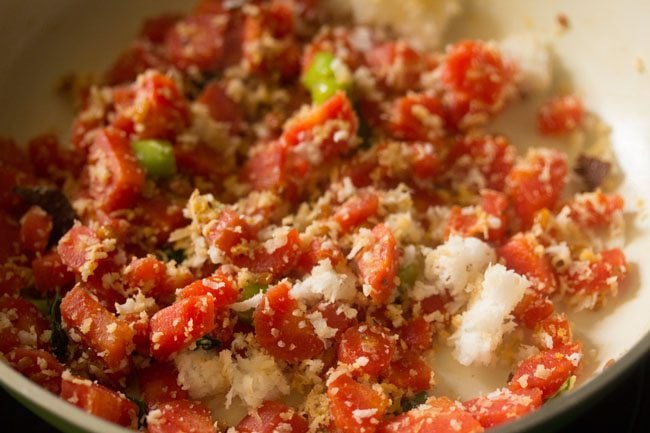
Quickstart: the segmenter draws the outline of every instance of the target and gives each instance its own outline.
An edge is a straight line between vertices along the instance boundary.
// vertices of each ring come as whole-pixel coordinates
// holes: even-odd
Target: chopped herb
[[[400,287],[405,288],[409,288],[413,286],[420,272],[420,268],[417,263],[411,263],[411,264],[399,268],[398,272],[398,276],[400,280]]]
[[[146,403],[142,400],[132,396],[126,395],[127,398],[135,404],[137,405],[138,409],[138,429],[145,427],[147,424],[146,419],[147,411],[147,407]]]
[[[425,403],[428,398],[428,394],[423,391],[416,394],[410,398],[403,398],[400,403],[401,412],[406,412],[419,406]]]
[[[185,259],[185,251],[178,249],[174,249],[173,247],[169,247],[161,250],[162,259],[171,261],[172,259],[177,263],[182,263]]]
[[[50,315],[51,307],[50,301],[46,299],[27,299],[42,313],[46,316]]]
[[[570,391],[575,386],[576,380],[576,376],[572,375],[562,384],[556,393],[552,395],[549,399],[552,399],[557,397],[566,392]]]
[[[205,350],[210,350],[215,349],[220,347],[221,343],[217,340],[207,335],[196,341],[196,347],[194,350],[202,349]]]
[[[250,283],[245,286],[242,290],[240,297],[242,301],[249,299],[256,295],[260,293],[265,293],[268,288],[268,285],[259,283]]]
[[[62,326],[60,306],[62,298],[58,292],[57,292],[51,306],[50,315],[52,335],[51,337],[52,351],[58,359],[62,362],[66,361],[68,350],[68,337]]]
[[[73,226],[76,214],[68,199],[60,189],[56,188],[40,186],[32,187],[22,187],[14,187],[14,192],[21,197],[29,204],[41,207],[52,219],[52,229],[48,243],[48,247],[56,244],[65,233]]]

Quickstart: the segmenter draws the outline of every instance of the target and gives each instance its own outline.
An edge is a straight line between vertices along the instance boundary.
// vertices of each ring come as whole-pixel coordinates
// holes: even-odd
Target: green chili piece
[[[140,140],[132,142],[131,146],[139,163],[145,170],[148,176],[154,179],[168,178],[176,173],[176,162],[172,144],[163,140]]]

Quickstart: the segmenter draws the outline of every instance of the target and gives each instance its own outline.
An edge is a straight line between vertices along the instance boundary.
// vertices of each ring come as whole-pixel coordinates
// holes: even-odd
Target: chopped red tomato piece
[[[127,366],[129,356],[134,347],[133,342],[134,333],[127,323],[119,319],[100,304],[92,294],[81,285],[77,286],[68,292],[61,302],[61,315],[63,323],[77,334],[84,343],[94,350],[97,355],[103,360],[110,369],[119,370]]]
[[[167,32],[164,45],[166,56],[173,65],[182,70],[187,71],[195,68],[202,72],[216,70],[224,55],[224,41],[229,22],[228,15],[219,13],[205,13],[189,16],[180,20]]]
[[[551,300],[545,295],[528,287],[522,299],[517,305],[513,311],[513,315],[518,323],[521,323],[530,329],[533,329],[537,323],[553,314],[554,310],[554,306]]]
[[[339,361],[349,365],[356,375],[368,374],[372,377],[378,377],[388,366],[392,359],[396,349],[394,336],[389,329],[381,326],[376,326],[364,324],[360,324],[350,328],[343,333],[338,350],[338,357]]]
[[[159,360],[166,360],[173,354],[187,347],[215,328],[215,309],[213,296],[203,296],[193,296],[179,300],[170,306],[159,311],[151,317],[150,325],[151,353],[153,357]]]
[[[302,69],[303,73],[309,69],[315,56],[319,53],[324,52],[332,53],[335,57],[344,63],[351,70],[355,70],[361,63],[363,59],[363,53],[360,52],[352,41],[351,31],[343,27],[324,27],[313,39],[311,43],[307,45],[304,51],[302,63]]]
[[[61,385],[61,398],[91,414],[117,424],[134,429],[137,428],[138,409],[136,405],[122,394],[111,390],[103,386],[85,379],[64,373]]]
[[[373,228],[371,236],[373,240],[367,245],[356,255],[355,260],[359,270],[361,278],[364,284],[368,285],[368,289],[364,288],[364,293],[370,297],[375,304],[383,304],[387,302],[391,295],[396,285],[395,279],[396,279],[398,267],[398,254],[396,241],[392,233],[388,227],[383,224],[378,224]]]
[[[285,172],[286,160],[286,147],[276,141],[256,147],[243,168],[242,173],[243,178],[250,184],[252,188],[259,191],[268,190],[277,190],[285,186],[287,173]]]
[[[388,382],[402,389],[407,389],[414,392],[426,391],[432,387],[431,380],[433,376],[433,372],[430,366],[419,355],[410,352],[406,352],[399,358],[391,363],[386,378]]]
[[[172,139],[189,124],[189,112],[187,104],[181,92],[173,79],[168,76],[156,71],[147,71],[139,76],[134,84],[125,88],[119,88],[114,91],[114,99],[117,116],[112,125],[129,133],[135,133],[138,137],[143,138]]]
[[[542,135],[555,136],[566,134],[574,130],[580,126],[584,115],[584,110],[581,99],[574,95],[565,95],[553,98],[542,105],[539,109],[537,117],[537,126],[538,130]]]
[[[224,88],[224,85],[218,81],[212,81],[204,87],[201,93],[197,98],[196,102],[203,104],[207,108],[210,115],[213,120],[224,123],[229,127],[232,132],[238,132],[243,121],[243,115],[241,107],[237,102],[233,101]]]
[[[101,209],[107,212],[132,206],[138,198],[145,181],[144,173],[137,161],[125,134],[113,128],[107,128],[97,131],[90,149],[87,168],[90,195]]]
[[[154,411],[150,411],[147,420],[147,433],[216,433],[216,429],[212,420],[210,410],[204,404],[184,399],[161,403]]]
[[[21,242],[23,250],[34,254],[43,252],[46,248],[48,244],[53,225],[52,219],[43,209],[38,206],[32,206],[23,216],[20,221],[21,225],[20,234]]]
[[[271,433],[280,431],[288,433],[306,433],[308,430],[308,425],[304,418],[293,409],[279,402],[271,401],[266,401],[260,407],[240,421],[235,430],[240,433]]]
[[[144,40],[135,40],[121,53],[106,72],[105,77],[107,84],[111,85],[115,85],[132,82],[141,74],[150,69],[164,69],[166,66],[166,62],[162,55],[152,42]]]
[[[551,263],[547,256],[543,254],[544,248],[532,235],[521,234],[517,234],[509,240],[497,250],[498,254],[505,262],[505,266],[519,274],[526,276],[531,282],[534,290],[546,295],[551,295],[557,290],[557,284],[556,277]]]
[[[8,295],[11,296],[18,296],[21,290],[27,287],[30,281],[30,275],[29,268],[17,265],[11,262],[6,262],[0,265],[0,296]]]
[[[299,112],[286,123],[281,140],[285,144],[302,158],[308,161],[318,158],[322,161],[328,161],[348,151],[354,146],[358,127],[358,121],[351,103],[344,91],[339,91],[320,106],[312,106],[309,110]],[[301,149],[309,142],[309,148]]]
[[[376,193],[369,191],[362,191],[350,198],[337,209],[333,216],[334,220],[338,223],[343,232],[347,232],[361,224],[377,213],[379,205],[379,199]]]
[[[318,311],[325,320],[328,327],[335,331],[331,338],[336,340],[340,339],[344,332],[348,329],[357,324],[356,315],[352,316],[349,315],[350,309],[342,303],[336,302],[321,302],[309,310],[310,315],[311,315]]]
[[[61,377],[64,367],[53,355],[46,351],[29,348],[16,348],[9,353],[6,357],[10,365],[26,377],[51,392],[58,395],[61,390]]]
[[[161,44],[164,42],[166,35],[177,22],[181,19],[181,15],[174,13],[167,13],[145,19],[142,24],[139,34],[140,37],[145,39],[154,44]]]
[[[340,248],[335,243],[324,237],[312,240],[308,246],[303,250],[298,259],[296,269],[301,273],[305,274],[310,272],[313,267],[317,265],[320,261],[328,259],[334,268],[335,266],[343,260],[343,254]]]
[[[76,272],[80,272],[80,269],[86,264],[87,260],[92,260],[91,252],[101,243],[94,230],[84,226],[76,226],[71,229],[60,239],[57,250],[62,262]]]
[[[507,191],[516,213],[521,221],[522,228],[526,229],[532,225],[536,213],[544,208],[552,210],[556,207],[565,184],[568,170],[566,156],[561,152],[549,149],[541,148],[530,150],[524,159],[518,162],[510,172],[506,181]]]
[[[602,252],[589,261],[581,261],[573,262],[564,277],[567,288],[567,293],[576,297],[593,297],[591,301],[584,305],[586,308],[592,308],[603,303],[608,296],[617,294],[626,277],[629,270],[626,258],[623,252],[619,249],[610,249]]]
[[[2,211],[0,211],[0,237],[3,241],[0,244],[0,262],[5,263],[10,257],[14,257],[20,255],[20,226],[21,225]]]
[[[225,253],[231,255],[231,249],[245,240],[250,240],[254,237],[252,231],[242,216],[230,209],[224,209],[215,219],[207,224],[205,228],[205,237],[210,246],[214,246]]]
[[[506,99],[514,89],[513,85],[514,71],[513,66],[504,60],[501,54],[493,44],[472,40],[465,40],[457,43],[448,48],[446,56],[440,67],[441,80],[446,91],[457,97],[471,101],[470,108],[490,113],[495,113],[503,107]]]
[[[0,314],[7,319],[9,323],[5,322],[0,330],[0,353],[8,354],[11,350],[20,347],[27,347],[39,349],[49,349],[49,339],[45,336],[44,332],[50,329],[48,321],[38,309],[30,302],[22,298],[15,298],[4,295],[0,297]]]
[[[435,398],[431,397],[426,403],[403,414],[383,422],[376,431],[379,433],[423,433],[427,432],[446,433],[478,433],[484,430],[480,423],[468,412],[459,404],[445,397]]]
[[[81,167],[82,160],[82,156],[70,150],[64,150],[61,146],[57,137],[53,134],[42,134],[31,139],[28,143],[28,152],[30,160],[34,167],[34,172],[37,176],[56,180],[58,182],[64,181],[66,173],[77,175]]]
[[[453,235],[460,235],[465,237],[476,236],[491,242],[501,242],[506,233],[507,227],[507,211],[508,204],[507,197],[503,194],[499,192],[491,190],[483,190],[481,193],[481,198],[479,206],[475,206],[462,208],[455,206],[451,209],[446,230],[446,237]]]
[[[486,396],[473,399],[464,403],[465,409],[477,419],[484,428],[490,428],[516,419],[538,408],[542,405],[542,392],[536,388],[513,391],[506,389],[499,390]]]
[[[605,227],[611,224],[617,216],[621,217],[624,204],[624,199],[618,194],[605,194],[599,190],[595,192],[578,194],[568,203],[570,211],[570,217],[580,225],[586,227]]]
[[[397,40],[375,45],[365,54],[366,60],[372,73],[382,85],[391,90],[399,92],[405,92],[419,87],[421,74],[434,66],[425,56],[407,43],[403,41]]]
[[[383,393],[366,384],[358,383],[350,375],[342,374],[335,379],[330,381],[327,386],[327,393],[329,400],[330,411],[333,424],[341,433],[374,433],[388,408],[390,401]]]
[[[253,318],[256,339],[260,345],[276,358],[292,363],[300,362],[305,359],[313,358],[324,351],[324,344],[316,334],[312,324],[305,316],[304,312],[299,309],[298,302],[289,295],[290,287],[288,283],[281,283],[269,289],[255,311]]]
[[[410,141],[429,141],[436,140],[444,134],[445,130],[445,124],[444,109],[438,97],[424,93],[419,94],[410,94],[397,99],[394,103],[390,113],[389,121],[387,128],[391,135],[398,139]]]
[[[416,179],[423,180],[428,180],[435,179],[441,171],[442,167],[442,157],[441,152],[438,146],[431,143],[421,142],[417,142],[413,143],[410,143],[410,159],[409,163],[412,174]]]
[[[150,407],[159,405],[161,403],[168,401],[185,399],[189,398],[188,392],[181,387],[177,382],[178,373],[175,367],[172,363],[153,363],[138,372],[138,381],[144,402]]]
[[[485,188],[501,191],[504,187],[506,178],[514,165],[516,154],[515,148],[506,137],[499,135],[470,135],[457,139],[449,152],[446,163],[450,167],[447,175],[454,184],[467,184],[469,178],[470,186],[478,190]]]
[[[300,242],[298,232],[294,229],[290,229],[286,235],[286,243],[280,246],[274,246],[270,253],[266,245],[259,245],[252,253],[252,255],[240,255],[233,257],[233,261],[239,266],[248,268],[251,272],[258,273],[269,273],[276,277],[285,275],[295,267],[300,253]]]
[[[406,345],[408,352],[421,353],[431,348],[433,343],[433,338],[430,324],[422,317],[417,317],[408,321],[398,329],[401,339]]]
[[[62,260],[57,250],[55,249],[47,253],[36,258],[32,262],[32,271],[34,279],[34,284],[37,290],[44,294],[54,293],[57,289],[63,291],[73,285],[75,281],[75,275]]]
[[[533,338],[539,347],[545,349],[552,349],[556,347],[570,344],[573,340],[571,326],[567,315],[563,313],[557,313],[538,322],[534,329]]]
[[[580,343],[573,344],[559,347],[555,349],[543,351],[523,361],[518,367],[509,383],[510,390],[514,391],[537,388],[542,391],[542,397],[544,400],[550,397],[558,391],[562,385],[569,377],[575,373],[579,366],[582,358],[582,348]]]
[[[181,289],[178,293],[178,298],[185,298],[195,296],[209,295],[213,297],[214,301],[214,306],[216,310],[220,310],[224,309],[237,300],[239,294],[239,290],[237,284],[232,275],[226,273],[218,269],[213,275],[196,281]]]
[[[166,267],[165,263],[150,255],[146,257],[135,259],[127,266],[123,269],[123,279],[127,287],[141,289],[143,293],[148,294],[162,283],[166,275]]]

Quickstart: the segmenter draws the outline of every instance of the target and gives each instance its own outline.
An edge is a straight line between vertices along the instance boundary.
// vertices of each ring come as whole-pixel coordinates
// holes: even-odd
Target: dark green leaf
[[[50,313],[52,335],[51,339],[52,351],[57,358],[62,362],[66,361],[68,350],[68,337],[63,329],[61,319],[60,305],[62,299],[59,293],[57,292],[51,306]]]
[[[206,350],[210,350],[215,349],[220,347],[221,343],[217,340],[207,335],[196,341],[196,348],[195,350],[201,349]]]
[[[425,403],[428,398],[428,394],[426,392],[422,391],[409,398],[403,398],[400,404],[402,412],[406,412],[419,406]]]
[[[126,397],[131,401],[137,405],[138,409],[138,429],[146,427],[147,423],[146,424],[147,407],[146,403],[142,400],[132,396],[127,395]]]

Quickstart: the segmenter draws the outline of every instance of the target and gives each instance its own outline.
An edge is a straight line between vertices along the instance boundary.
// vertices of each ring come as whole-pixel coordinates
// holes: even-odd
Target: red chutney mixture
[[[205,0],[186,15],[164,15],[145,21],[138,35],[96,85],[83,89],[69,147],[52,135],[37,136],[23,149],[7,138],[0,140],[0,351],[8,364],[51,392],[100,418],[149,433],[182,432],[479,432],[527,414],[572,385],[580,371],[583,345],[572,336],[570,317],[555,308],[596,309],[617,293],[629,271],[623,252],[597,239],[621,231],[623,199],[598,189],[607,176],[609,163],[583,155],[574,168],[562,151],[537,147],[520,153],[507,137],[484,132],[495,115],[522,96],[517,84],[518,65],[505,57],[496,43],[465,39],[436,52],[426,51],[379,28],[332,24],[320,17],[315,0],[276,0],[239,3]],[[503,387],[465,402],[437,394],[431,358],[441,345],[450,345],[460,365],[507,363],[513,373]],[[584,110],[578,97],[562,94],[542,106],[530,130],[559,137],[582,127]],[[228,426],[210,403],[227,411],[236,405],[249,415]],[[577,194],[567,192],[573,168],[585,180]]]

